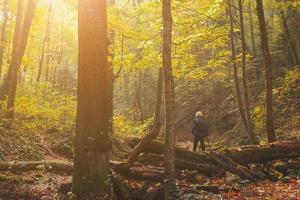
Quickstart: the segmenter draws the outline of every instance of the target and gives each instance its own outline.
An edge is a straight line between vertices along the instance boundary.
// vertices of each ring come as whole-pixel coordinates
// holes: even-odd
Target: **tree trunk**
[[[165,138],[165,150],[164,148],[165,156],[165,161],[164,163],[166,180],[165,183],[165,200],[174,199],[176,198],[176,190],[175,167],[175,132],[175,116],[176,118],[175,109],[175,104],[174,83],[172,69],[171,49],[172,37],[172,28],[171,5],[171,0],[163,0],[162,3],[163,28],[163,46],[162,57],[163,69],[165,92],[166,118],[165,123],[166,123]]]
[[[6,95],[8,95],[9,82],[12,71],[12,66],[17,64],[16,63],[17,59],[19,55],[18,50],[19,52],[19,46],[22,28],[22,24],[24,8],[24,1],[18,0],[17,5],[17,13],[13,39],[12,49],[10,65],[8,72],[1,86],[0,91],[0,100],[4,100]]]
[[[62,20],[61,26],[60,43],[60,52],[58,56],[58,61],[56,65],[55,65],[53,70],[52,85],[55,86],[56,86],[57,76],[58,67],[63,65],[64,51],[64,23]]]
[[[293,65],[293,66],[297,66],[300,65],[299,57],[297,51],[296,46],[293,40],[292,39],[290,31],[287,23],[287,19],[286,18],[283,10],[281,10],[281,17],[283,29],[285,40],[286,38],[288,48],[292,55]]]
[[[256,2],[257,6],[256,6],[259,24],[260,33],[261,45],[263,57],[265,72],[265,92],[266,118],[266,128],[268,141],[269,143],[275,141],[276,141],[276,136],[274,127],[273,116],[273,100],[272,87],[273,89],[272,82],[272,70],[271,59],[269,50],[267,33],[266,28],[266,27],[263,4],[262,0],[256,0]]]
[[[114,86],[115,78],[116,78],[113,71],[114,71],[114,67],[113,64],[115,56],[115,30],[111,30],[111,32],[109,35],[109,42],[111,47],[109,53],[110,59],[108,71],[108,76],[111,88],[112,89],[109,89],[109,129],[109,134],[113,135],[113,112],[114,108],[113,107],[114,97],[113,92],[114,94]],[[115,0],[110,0],[109,2],[109,6],[114,6],[115,4]]]
[[[8,21],[8,2],[7,0],[3,0],[3,21],[0,32],[1,33],[0,44],[1,42],[0,49],[0,79],[2,74],[2,69],[4,53],[6,46],[7,39],[6,36],[6,32]]]
[[[142,107],[142,97],[141,99],[142,93],[142,72],[140,69],[138,77],[138,82],[136,90],[136,103],[137,107],[140,112],[140,121],[143,121],[145,118],[144,113]]]
[[[109,68],[108,61],[108,40],[107,25],[106,0],[79,0],[78,5],[78,60],[79,64],[78,73],[78,82],[77,99],[78,97],[75,143],[75,155],[74,164],[73,185],[72,190],[80,199],[92,192],[108,192],[108,187],[107,182],[109,174],[109,162],[108,154],[112,147],[110,139],[108,134],[109,130],[109,114],[110,104],[108,96],[111,88],[108,73]]]
[[[256,46],[255,35],[254,22],[253,18],[252,5],[252,1],[248,1],[249,17],[250,33],[251,38],[252,50],[253,58],[255,59],[257,56]],[[260,68],[259,64],[255,63],[254,62],[255,66],[255,76],[257,81],[261,80],[260,79]],[[258,85],[258,84],[259,83],[255,84]]]
[[[20,21],[16,27],[16,32],[18,39],[16,39],[15,47],[15,51],[12,55],[12,58],[9,71],[8,82],[8,89],[7,110],[7,118],[13,121],[14,115],[14,101],[16,92],[17,84],[17,79],[18,73],[25,51],[27,44],[29,34],[34,15],[36,5],[37,1],[35,0],[29,0],[27,4],[26,13],[24,17],[24,20],[22,25],[21,32],[18,33],[19,29]],[[23,8],[22,10],[19,12],[23,12]],[[18,8],[19,10],[19,5]],[[21,8],[23,7],[22,5]]]
[[[243,11],[242,0],[238,0],[239,10],[240,25],[241,33],[242,54],[242,72],[243,88],[245,103],[245,111],[247,120],[248,130],[248,131],[252,144],[257,144],[257,142],[253,128],[253,124],[250,113],[250,108],[249,97],[247,80],[246,59],[247,54],[246,49],[246,43],[244,27],[244,22]]]
[[[144,108],[143,107],[144,112],[144,117],[146,120],[148,115],[147,112],[147,93],[148,77],[147,70],[146,68],[143,72],[143,93],[144,99],[143,97],[144,102],[143,100],[144,104],[143,106]]]
[[[243,106],[240,89],[239,83],[238,72],[236,61],[235,43],[234,40],[234,25],[232,12],[231,5],[231,0],[228,0],[228,9],[230,20],[230,34],[231,50],[232,62],[234,73],[234,81],[236,93],[236,96],[239,110],[242,121],[246,131],[248,132],[248,128],[247,121],[245,113]]]
[[[47,23],[44,36],[43,43],[42,41],[41,55],[39,63],[39,67],[38,71],[37,82],[40,82],[40,80],[42,72],[42,67],[44,62],[45,54],[45,50],[48,39],[49,40],[48,36],[49,38],[50,25],[51,17],[51,13],[52,5],[50,4],[48,11]]]
[[[154,122],[153,125],[157,122],[159,122],[160,121],[161,111],[162,92],[163,86],[163,72],[161,67],[159,67],[158,79],[157,83],[157,87],[156,102],[154,118]]]

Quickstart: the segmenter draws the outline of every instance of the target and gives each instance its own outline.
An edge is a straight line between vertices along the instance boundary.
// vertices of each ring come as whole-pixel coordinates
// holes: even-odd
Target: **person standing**
[[[201,148],[204,153],[205,149],[205,139],[208,135],[208,126],[204,118],[204,116],[203,112],[199,111],[197,113],[196,111],[195,117],[193,120],[194,125],[192,131],[193,136],[194,134],[194,140],[193,151],[196,152],[197,150],[198,143],[200,142]]]

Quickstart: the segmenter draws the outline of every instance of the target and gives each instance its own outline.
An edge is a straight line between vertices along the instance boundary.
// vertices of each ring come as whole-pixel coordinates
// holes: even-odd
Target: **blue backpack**
[[[197,117],[193,119],[194,125],[192,132],[192,133],[194,136],[198,136],[207,137],[208,135],[209,129],[208,131],[208,126],[204,119],[202,119]]]

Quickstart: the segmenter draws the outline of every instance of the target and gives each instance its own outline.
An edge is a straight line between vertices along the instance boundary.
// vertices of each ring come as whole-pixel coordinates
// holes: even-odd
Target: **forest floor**
[[[263,181],[255,184],[240,180],[238,177],[229,173],[222,177],[208,178],[197,174],[192,180],[182,180],[178,181],[181,195],[186,199],[211,199],[242,200],[251,199],[264,200],[268,199],[273,200],[300,200],[300,170],[298,167],[298,171],[283,177],[275,182],[269,181]],[[45,166],[38,166],[35,171],[17,172],[12,173],[8,172],[0,172],[0,200],[15,200],[24,199],[33,200],[74,199],[73,194],[65,191],[60,191],[60,184],[71,182],[71,177],[63,173],[53,172],[49,172]],[[29,143],[29,140],[34,143],[35,149],[27,152],[35,151],[40,153],[35,160],[59,160],[71,162],[71,159],[55,151],[50,142],[41,134],[36,134],[29,137],[25,136],[20,136],[25,143]],[[134,189],[144,195],[144,192],[150,190],[158,183],[146,181],[127,180],[128,184]],[[201,190],[197,187],[200,185],[206,185],[217,186],[221,189],[226,187],[228,191],[217,194]],[[10,144],[7,144],[11,151],[6,153],[3,160],[22,160],[22,159]],[[179,137],[180,140],[178,145],[184,148],[190,148],[192,144],[189,142],[190,136],[186,137]],[[209,148],[216,145],[212,142],[208,147]],[[26,150],[20,149],[20,153],[25,151],[26,156]],[[3,138],[2,140],[1,148],[3,151]],[[30,160],[30,158],[25,157],[25,160]],[[187,171],[182,171],[182,173],[187,173]],[[14,142],[19,141],[14,139]],[[12,140],[8,138],[6,140]]]

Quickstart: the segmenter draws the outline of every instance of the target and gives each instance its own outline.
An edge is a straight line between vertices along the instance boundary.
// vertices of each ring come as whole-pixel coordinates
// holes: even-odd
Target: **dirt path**
[[[44,159],[45,160],[56,160],[69,161],[69,159],[68,159],[64,156],[60,154],[55,152],[51,149],[51,145],[46,141],[44,136],[40,134],[38,135],[37,135],[40,146],[41,147],[45,150]]]

